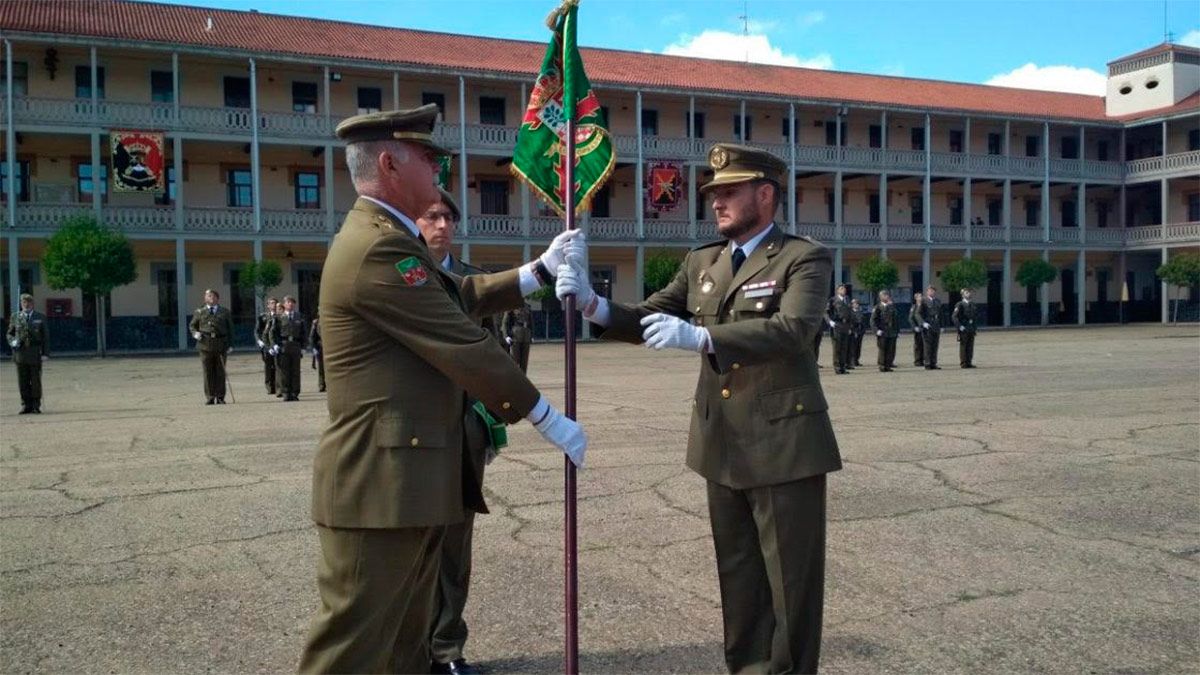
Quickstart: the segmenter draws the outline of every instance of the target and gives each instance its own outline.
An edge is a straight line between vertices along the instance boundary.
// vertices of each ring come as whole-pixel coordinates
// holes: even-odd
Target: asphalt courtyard
[[[1023,672],[1167,673],[1200,672],[1200,330],[1194,325],[989,332],[978,337],[975,371],[958,369],[953,335],[945,336],[941,372],[913,369],[908,335],[899,343],[899,371],[879,374],[868,343],[862,369],[835,377],[825,342],[822,376],[846,466],[829,479],[829,527],[823,670],[836,673]],[[0,370],[0,671],[46,673],[294,672],[310,618],[319,604],[314,581],[319,544],[309,518],[311,460],[326,408],[306,360],[301,402],[285,404],[265,394],[257,354],[237,354],[230,362],[236,404],[202,406],[200,363],[195,357],[53,359],[46,364],[44,414],[20,416],[13,366]],[[694,355],[588,343],[580,348],[580,414],[592,441],[579,483],[581,668],[586,672],[723,672],[720,604],[702,480],[684,467],[683,458],[698,361]],[[557,672],[561,667],[562,459],[524,422],[510,430],[512,445],[487,469],[486,488],[493,514],[477,519],[468,658],[491,672]],[[530,375],[551,399],[562,403],[561,345],[535,345]]]

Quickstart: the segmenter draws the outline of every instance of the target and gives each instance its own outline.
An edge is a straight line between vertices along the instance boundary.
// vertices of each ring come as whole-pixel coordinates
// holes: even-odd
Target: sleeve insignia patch
[[[428,274],[417,258],[413,256],[411,256],[396,263],[395,268],[400,274],[407,285],[412,286],[421,286],[428,282]]]

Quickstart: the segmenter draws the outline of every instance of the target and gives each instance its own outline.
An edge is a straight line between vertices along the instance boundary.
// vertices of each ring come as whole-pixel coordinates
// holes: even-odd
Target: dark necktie
[[[732,256],[732,267],[733,273],[735,276],[746,259],[746,255],[741,248],[736,248]]]

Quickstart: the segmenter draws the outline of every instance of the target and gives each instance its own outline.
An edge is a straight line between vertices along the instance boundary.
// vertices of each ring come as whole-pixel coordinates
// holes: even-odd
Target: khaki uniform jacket
[[[14,362],[20,364],[28,364],[41,363],[41,356],[48,356],[48,335],[45,315],[31,309],[27,318],[23,311],[14,312],[10,317],[6,333],[6,338],[10,345],[13,340],[17,340],[19,344],[11,349]]]
[[[871,314],[870,323],[873,330],[878,331],[883,331],[883,337],[890,338],[896,338],[899,334],[899,326],[897,312],[894,304],[890,303],[886,305],[879,303],[874,306]]]
[[[358,199],[331,245],[323,270],[320,299],[329,417],[314,460],[312,517],[321,526],[349,528],[393,528],[444,525],[462,521],[465,507],[483,510],[481,488],[464,461],[464,412],[468,393],[512,423],[528,415],[540,393],[486,331],[472,318],[504,311],[522,302],[517,270],[464,278],[461,287],[430,258],[426,246],[387,211],[369,200]]]
[[[813,347],[816,334],[824,324],[824,298],[833,272],[830,251],[812,240],[788,235],[775,226],[733,276],[729,243],[717,242],[690,251],[670,285],[636,306],[612,303],[609,328],[596,330],[602,338],[642,343],[640,319],[653,312],[668,313],[708,328],[716,352],[702,357],[688,442],[687,465],[708,480],[737,490],[789,482],[841,469],[841,460],[820,382]]]
[[[971,333],[977,333],[976,318],[977,306],[973,303],[966,302],[960,300],[954,307],[952,314],[952,320],[956,328],[962,332]]]
[[[940,300],[936,298],[931,299],[927,297],[922,300],[919,308],[919,320],[930,324],[930,331],[937,333],[941,333],[942,323],[942,316],[941,312],[942,304]]]
[[[295,310],[290,318],[284,313],[279,313],[269,325],[269,338],[268,343],[279,346],[281,353],[300,354],[307,345],[307,326],[304,317]]]
[[[920,302],[915,302],[910,306],[909,319],[910,327],[914,329],[914,331],[919,332],[923,329],[921,323]]]
[[[839,299],[836,295],[829,299],[826,309],[826,317],[827,321],[832,321],[836,324],[831,327],[833,333],[840,335],[847,335],[852,333],[855,323],[854,313],[848,298]]]
[[[222,305],[218,305],[215,314],[206,305],[196,309],[189,325],[191,332],[199,332],[201,336],[198,342],[198,349],[203,352],[224,352],[228,350],[232,342],[234,331],[234,327],[230,310]]]
[[[512,339],[514,343],[532,343],[532,315],[528,307],[523,307],[505,314],[502,321],[502,334]]]
[[[275,315],[267,311],[257,315],[254,331],[254,336],[256,340],[260,340],[269,347],[270,345],[270,325]]]

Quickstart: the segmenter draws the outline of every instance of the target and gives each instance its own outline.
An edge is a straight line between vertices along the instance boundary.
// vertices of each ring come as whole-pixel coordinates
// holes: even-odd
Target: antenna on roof
[[[743,13],[738,18],[743,21],[743,31],[745,50],[745,61],[749,63],[749,43],[748,36],[749,38],[748,19],[748,0],[743,0]]]
[[[1167,0],[1163,0],[1163,17],[1164,39],[1164,43],[1171,43],[1174,37],[1172,33],[1168,28],[1168,7]]]

